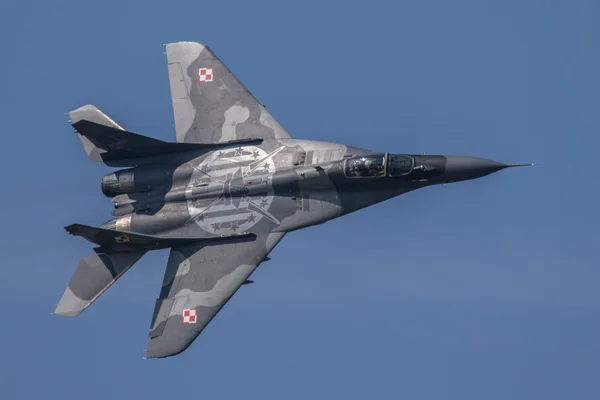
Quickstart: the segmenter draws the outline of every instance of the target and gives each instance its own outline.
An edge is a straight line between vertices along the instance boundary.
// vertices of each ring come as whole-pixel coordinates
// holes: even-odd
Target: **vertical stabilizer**
[[[124,129],[95,106],[91,105],[85,105],[69,113],[72,125],[80,121],[85,120],[109,127],[124,130]],[[100,149],[93,144],[89,139],[78,133],[79,136],[88,157],[94,162],[103,161],[101,155],[105,150]]]

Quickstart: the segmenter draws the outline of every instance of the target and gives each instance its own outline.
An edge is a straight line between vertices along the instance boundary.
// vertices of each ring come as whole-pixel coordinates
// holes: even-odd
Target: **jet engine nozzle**
[[[135,193],[134,176],[134,170],[121,170],[105,175],[102,179],[101,188],[104,195],[111,198],[121,194]]]

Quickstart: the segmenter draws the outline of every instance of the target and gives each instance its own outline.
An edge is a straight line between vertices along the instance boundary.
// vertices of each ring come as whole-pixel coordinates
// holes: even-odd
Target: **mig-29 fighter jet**
[[[166,142],[127,131],[95,107],[87,105],[70,112],[71,121],[90,159],[121,169],[103,176],[101,189],[114,203],[113,219],[98,227],[75,224],[65,227],[70,234],[81,236],[96,245],[94,255],[82,259],[56,309],[55,314],[76,316],[91,304],[148,251],[169,248],[170,253],[163,281],[152,317],[146,354],[149,359],[176,355],[187,348],[242,285],[252,283],[248,279],[287,232],[319,224],[425,186],[475,179],[514,165],[474,157],[381,153],[340,144],[293,139],[207,46],[192,42],[179,42],[166,45],[170,86],[175,120],[176,142]]]

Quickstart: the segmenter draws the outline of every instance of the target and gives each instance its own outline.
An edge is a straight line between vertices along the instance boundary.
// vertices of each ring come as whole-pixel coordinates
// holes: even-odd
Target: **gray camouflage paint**
[[[186,349],[260,263],[285,234],[283,233],[259,234],[255,241],[238,243],[232,240],[216,246],[204,246],[200,243],[172,249],[169,258],[159,298],[156,304],[150,331],[150,339],[147,350],[147,357],[163,357],[177,354]],[[182,314],[184,309],[197,309],[198,319],[196,323],[186,324],[182,323]],[[202,265],[201,277],[194,266]],[[226,264],[220,261],[227,258]]]
[[[200,43],[188,42],[181,42],[167,45],[167,55],[171,94],[173,102],[176,129],[178,142],[211,143],[246,138],[261,138],[265,139],[286,138],[291,137],[276,121],[208,47]],[[199,82],[199,71],[203,68],[213,70],[213,80],[209,82]]]
[[[146,356],[155,358],[172,356],[186,349],[267,256],[287,232],[322,223],[424,186],[477,178],[509,166],[493,161],[471,157],[411,155],[410,174],[391,177],[388,164],[370,165],[368,171],[384,171],[386,176],[365,178],[348,175],[366,172],[364,161],[372,156],[391,161],[380,153],[333,143],[292,139],[207,46],[197,43],[181,42],[167,45],[168,68],[175,120],[177,143],[191,143],[181,148],[175,145],[127,132],[95,107],[88,105],[71,112],[70,116],[91,161],[103,161],[110,166],[133,167],[108,174],[102,181],[103,193],[113,198],[115,218],[97,228],[74,224],[66,229],[99,245],[97,255],[82,259],[55,312],[64,315],[77,316],[137,261],[155,242],[155,249],[171,247],[162,287],[155,306]],[[156,155],[161,146],[168,150],[168,155]],[[228,141],[260,139],[253,142],[227,143]],[[200,148],[188,147],[198,143],[207,145]],[[254,234],[242,240],[241,234]]]
[[[95,255],[87,257],[81,260],[54,313],[70,316],[74,316],[78,315],[86,308],[144,255],[146,252],[121,252],[123,253],[103,254]]]

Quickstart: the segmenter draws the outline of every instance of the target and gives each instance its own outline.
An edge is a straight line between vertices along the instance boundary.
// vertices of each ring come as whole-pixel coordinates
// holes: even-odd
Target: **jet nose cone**
[[[484,158],[463,156],[446,156],[447,161],[445,168],[444,177],[446,181],[451,182],[473,179],[485,176],[511,166],[506,164]]]

